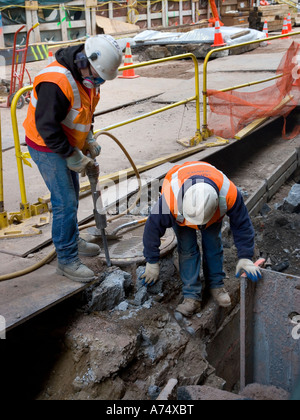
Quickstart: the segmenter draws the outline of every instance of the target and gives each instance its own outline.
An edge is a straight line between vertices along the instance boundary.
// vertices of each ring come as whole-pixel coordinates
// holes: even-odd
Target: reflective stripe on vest
[[[38,75],[41,75],[47,73],[57,73],[64,74],[67,78],[71,86],[73,93],[74,99],[73,108],[69,112],[66,117],[61,123],[62,124],[71,129],[81,132],[89,132],[90,128],[90,125],[86,125],[73,122],[79,113],[80,112],[76,110],[81,107],[81,100],[79,91],[75,80],[72,75],[70,71],[65,68],[57,66],[52,66],[41,71]],[[37,105],[37,100],[34,95],[34,93],[32,90],[31,97],[31,103],[35,109]]]
[[[226,214],[228,209],[227,206],[227,202],[226,198],[230,187],[230,182],[226,175],[224,175],[221,171],[217,171],[223,175],[223,183],[221,188],[219,192],[219,203],[220,217],[222,217]],[[178,196],[182,185],[180,185],[179,179],[178,175],[181,170],[191,167],[197,167],[200,163],[194,163],[196,164],[187,165],[183,167],[178,169],[172,176],[171,183],[171,188],[175,197],[178,203]],[[178,212],[177,216],[176,221],[183,224],[184,216]],[[217,170],[213,165],[202,162],[200,165],[205,166],[211,167]]]

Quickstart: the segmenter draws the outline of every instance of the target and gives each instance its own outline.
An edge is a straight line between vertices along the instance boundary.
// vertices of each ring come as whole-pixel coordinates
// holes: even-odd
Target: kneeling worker
[[[210,164],[203,162],[187,162],[182,165],[174,166],[167,174],[162,185],[162,195],[154,206],[145,226],[143,241],[144,245],[144,255],[147,261],[145,272],[143,276],[145,284],[155,283],[159,277],[160,238],[164,235],[166,229],[172,227],[176,233],[178,245],[179,269],[181,280],[183,284],[183,301],[175,310],[189,317],[201,309],[202,289],[200,274],[201,257],[197,241],[197,230],[201,230],[203,258],[203,274],[213,297],[221,307],[231,306],[231,299],[224,287],[223,256],[223,249],[221,233],[222,220],[226,213],[230,220],[230,225],[239,259],[235,272],[238,278],[243,270],[252,281],[257,281],[261,276],[259,268],[255,266],[252,260],[254,252],[254,230],[240,191],[223,173]]]

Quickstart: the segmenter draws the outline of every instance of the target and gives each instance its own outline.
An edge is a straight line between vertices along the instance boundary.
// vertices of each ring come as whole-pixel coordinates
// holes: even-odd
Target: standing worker
[[[197,230],[201,231],[202,239],[203,263],[203,274],[213,297],[221,307],[227,307],[231,305],[231,299],[224,287],[223,256],[223,249],[221,233],[222,220],[226,213],[229,217],[231,228],[239,259],[236,269],[237,278],[243,270],[252,281],[257,281],[261,276],[259,268],[254,265],[252,261],[254,250],[254,230],[240,191],[223,173],[210,164],[203,162],[187,162],[182,165],[174,166],[167,174],[163,183],[161,196],[153,208],[145,226],[143,241],[144,245],[144,255],[147,261],[145,272],[142,276],[146,285],[152,284],[156,282],[159,276],[160,238],[164,235],[166,228],[173,228],[177,236],[178,248],[180,277],[183,284],[183,302],[175,309],[185,316],[190,316],[199,311],[201,307],[202,293],[202,287],[200,277],[200,267],[201,261],[199,248],[197,242]]]
[[[93,163],[95,158],[100,154],[101,148],[95,140],[93,134],[93,114],[100,98],[100,85],[115,78],[122,60],[122,51],[114,38],[108,35],[97,35],[87,39],[85,43],[75,46],[59,49],[55,56],[56,60],[39,73],[34,79],[32,95],[24,125],[27,145],[32,158],[37,165],[42,176],[51,194],[52,211],[53,215],[52,238],[58,257],[57,273],[67,277],[74,281],[89,282],[95,278],[94,272],[80,261],[79,256],[97,256],[101,250],[98,245],[84,241],[79,235],[77,216],[79,197],[79,173],[84,172],[86,166]]]

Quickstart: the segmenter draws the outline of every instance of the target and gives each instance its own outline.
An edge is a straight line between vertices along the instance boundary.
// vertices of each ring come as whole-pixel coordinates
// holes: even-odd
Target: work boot
[[[214,289],[211,289],[211,294],[215,301],[222,307],[227,307],[231,306],[231,299],[228,293],[225,288],[218,288]]]
[[[79,237],[77,241],[78,249],[78,255],[87,257],[91,257],[99,255],[100,251],[100,247],[96,244],[85,241],[83,238]]]
[[[57,274],[68,277],[70,279],[74,281],[79,282],[87,283],[92,281],[96,278],[94,272],[91,270],[78,259],[73,262],[68,264],[64,264],[58,263],[57,272]]]
[[[201,307],[201,302],[197,300],[190,298],[184,298],[183,302],[181,304],[177,306],[176,311],[187,317],[189,317],[196,313],[200,311]]]

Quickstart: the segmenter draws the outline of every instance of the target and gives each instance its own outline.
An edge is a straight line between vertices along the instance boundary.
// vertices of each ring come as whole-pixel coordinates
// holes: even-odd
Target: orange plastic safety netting
[[[274,81],[267,87],[259,91],[243,92],[235,90],[224,92],[216,90],[208,90],[207,92],[210,111],[208,122],[209,129],[213,130],[214,134],[227,138],[233,138],[238,132],[249,124],[257,119],[278,116],[283,116],[284,120],[292,110],[300,104],[300,44],[294,41],[282,59],[275,75],[284,75]],[[300,120],[289,136],[289,138],[294,137],[300,133]],[[285,135],[285,123],[282,134]]]

